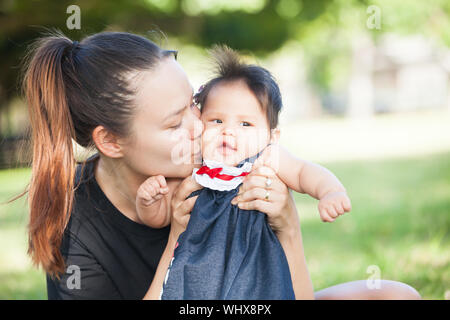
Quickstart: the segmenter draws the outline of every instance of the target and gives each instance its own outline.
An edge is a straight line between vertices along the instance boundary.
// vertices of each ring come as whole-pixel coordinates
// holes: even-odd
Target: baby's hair
[[[199,104],[201,112],[206,102],[207,97],[211,89],[221,83],[237,81],[241,80],[245,82],[257,99],[265,112],[271,129],[276,128],[278,124],[278,116],[282,106],[282,100],[280,90],[274,78],[270,72],[264,68],[256,65],[243,63],[238,53],[225,45],[215,45],[210,52],[213,59],[214,64],[216,68],[215,73],[215,77],[208,81],[194,97],[197,104]]]

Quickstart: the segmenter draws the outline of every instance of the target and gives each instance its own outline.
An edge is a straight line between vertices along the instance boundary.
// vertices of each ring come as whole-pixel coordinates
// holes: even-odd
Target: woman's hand
[[[300,230],[297,212],[292,196],[285,183],[276,175],[280,161],[280,146],[277,144],[270,144],[263,152],[254,163],[251,173],[246,176],[240,189],[238,196],[234,198],[232,204],[238,204],[239,207],[246,210],[257,210],[267,214],[269,224],[277,235],[285,234],[290,235]]]
[[[196,196],[186,199],[191,193],[202,188],[190,175],[182,181],[175,190],[172,196],[170,205],[171,209],[171,236],[176,240],[182,232],[186,229],[188,222],[190,218],[190,214],[196,201],[198,196]]]
[[[164,279],[167,273],[168,268],[173,255],[174,249],[180,234],[185,230],[189,220],[192,209],[198,196],[196,196],[186,199],[192,192],[202,188],[190,175],[182,181],[174,190],[172,196],[170,203],[171,215],[171,227],[168,242],[159,262],[154,278],[149,289],[143,299],[159,300],[162,288]],[[169,180],[167,185],[170,185]]]
[[[291,235],[300,230],[296,207],[288,188],[279,178],[276,173],[278,163],[277,158],[279,156],[277,146],[269,146],[260,156],[255,163],[250,174],[246,176],[240,189],[238,196],[233,199],[232,204],[237,204],[241,209],[250,210],[257,210],[267,214],[269,223],[272,228],[278,235],[285,234]]]
[[[276,173],[278,161],[269,161],[270,157],[263,157],[265,153],[271,153],[270,148],[267,148],[255,164],[250,174],[245,178],[238,195],[231,203],[236,204],[241,208],[247,210],[258,210],[268,215],[268,222],[276,234],[284,250],[289,266],[291,277],[296,299],[313,299],[314,295],[313,288],[305,260],[299,219],[293,198],[288,188],[279,178]]]
[[[268,215],[268,222],[276,234],[294,232],[298,227],[298,219],[295,205],[292,199],[289,191],[285,184],[279,179],[272,168],[262,165],[253,170],[244,180],[240,188],[238,196],[233,199],[232,204],[237,204],[239,208],[246,210],[258,210]]]

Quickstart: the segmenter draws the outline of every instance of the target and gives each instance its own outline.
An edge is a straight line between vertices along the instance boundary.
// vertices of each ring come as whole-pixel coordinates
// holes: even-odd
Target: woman
[[[200,187],[189,177],[200,153],[199,139],[202,129],[198,111],[192,102],[193,90],[183,70],[173,57],[175,52],[163,50],[149,40],[133,34],[106,32],[87,37],[80,44],[61,35],[48,36],[38,41],[26,70],[24,86],[30,113],[33,145],[32,177],[29,188],[30,221],[29,226],[29,253],[36,265],[41,265],[47,274],[48,299],[157,299],[178,236],[186,227],[196,197],[186,199],[190,193]],[[294,202],[287,189],[271,168],[263,165],[248,176],[242,187],[244,208],[259,210],[267,214],[269,223],[276,231],[287,257],[297,300],[314,296],[303,253],[300,226]],[[165,200],[172,216],[170,227],[153,229],[144,225],[136,213],[135,201],[137,189],[149,176],[165,175],[170,190]],[[380,290],[370,292],[361,281],[316,292],[316,298],[418,298],[417,292],[408,286],[394,282],[383,282]],[[72,145],[72,139],[84,147],[95,147],[98,153],[81,166],[75,167]],[[260,176],[273,179],[270,201],[263,201],[256,189],[262,188]]]

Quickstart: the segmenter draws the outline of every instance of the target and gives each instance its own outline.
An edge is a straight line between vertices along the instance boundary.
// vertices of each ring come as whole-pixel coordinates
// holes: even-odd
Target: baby
[[[262,67],[242,63],[238,55],[228,47],[216,47],[213,52],[218,68],[218,76],[209,81],[195,97],[196,102],[200,105],[201,119],[204,125],[204,131],[202,135],[202,148],[203,166],[199,174],[199,169],[194,169],[194,176],[201,185],[218,190],[230,190],[242,182],[242,178],[251,171],[251,166],[239,171],[241,176],[226,174],[237,170],[236,166],[243,160],[257,155],[267,147],[272,148],[271,159],[260,159],[256,161],[266,161],[271,163],[280,179],[290,188],[300,193],[305,193],[319,200],[318,209],[322,221],[332,222],[340,215],[351,210],[351,203],[342,184],[329,170],[311,162],[294,157],[282,148],[276,148],[279,139],[278,116],[282,106],[281,95],[278,86],[270,73]],[[166,202],[161,199],[169,192],[164,176],[149,177],[138,189],[136,201],[137,214],[144,223],[155,228],[167,226],[170,222],[170,214],[166,207]],[[222,166],[222,177],[210,170]],[[270,202],[270,192],[266,192],[265,199]],[[269,178],[265,186],[270,187]]]

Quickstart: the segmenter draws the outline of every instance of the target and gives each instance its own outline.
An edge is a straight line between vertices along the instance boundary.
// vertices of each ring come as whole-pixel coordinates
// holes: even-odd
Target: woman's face
[[[123,147],[125,163],[138,174],[149,176],[161,174],[168,178],[178,178],[185,177],[192,173],[193,165],[201,162],[201,151],[200,140],[203,127],[199,119],[200,113],[198,109],[193,103],[193,89],[182,67],[171,56],[163,59],[152,70],[143,72],[136,77],[135,82],[137,93],[135,97],[135,113],[132,121],[131,136]]]

